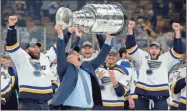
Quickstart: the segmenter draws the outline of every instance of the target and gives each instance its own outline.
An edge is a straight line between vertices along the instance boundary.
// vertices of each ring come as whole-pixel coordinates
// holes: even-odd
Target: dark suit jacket
[[[76,67],[72,64],[68,63],[66,60],[65,45],[64,40],[58,39],[57,46],[57,70],[61,83],[53,98],[51,102],[51,104],[55,106],[62,105],[64,102],[69,96],[73,91],[77,83],[78,75],[78,71]],[[100,89],[97,78],[95,72],[95,71],[100,65],[104,63],[105,59],[111,48],[111,46],[104,44],[100,52],[96,58],[90,61],[86,61],[82,63],[81,68],[90,74],[92,85],[92,89],[93,93],[92,98],[93,96],[94,105],[102,105],[102,102]]]

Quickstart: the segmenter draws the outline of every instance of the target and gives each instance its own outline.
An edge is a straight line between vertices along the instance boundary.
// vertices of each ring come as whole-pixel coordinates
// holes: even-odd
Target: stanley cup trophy
[[[73,12],[70,9],[66,8],[63,7],[59,8],[56,14],[56,23],[58,24],[62,24],[64,29],[65,29],[72,26],[77,26],[83,31],[88,34],[93,34],[97,33],[104,34],[108,33],[116,36],[120,36],[124,35],[126,30],[127,30],[126,26],[128,21],[127,18],[127,14],[121,5],[117,3],[114,3],[110,4],[88,4],[84,6],[81,10]]]

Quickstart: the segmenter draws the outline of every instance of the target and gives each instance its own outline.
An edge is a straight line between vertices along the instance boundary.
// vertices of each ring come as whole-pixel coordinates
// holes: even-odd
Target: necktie
[[[82,80],[82,81],[84,88],[87,102],[89,105],[91,103],[91,99],[89,89],[85,78],[82,72],[82,71],[79,70],[79,73],[81,74],[79,74]]]

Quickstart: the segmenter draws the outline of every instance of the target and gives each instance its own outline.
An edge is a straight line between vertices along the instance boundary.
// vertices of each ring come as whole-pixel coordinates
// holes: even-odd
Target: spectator
[[[42,7],[41,8],[43,15],[44,16],[48,16],[49,14],[49,10],[48,9],[50,1],[43,1]]]
[[[161,44],[161,48],[163,52],[165,52],[173,46],[173,43],[172,42],[174,38],[174,33],[172,32],[169,32],[165,33],[157,38],[157,42]]]
[[[48,7],[51,21],[55,21],[55,17],[57,9],[59,5],[56,3],[58,2],[52,1],[49,3],[49,7]]]
[[[26,8],[26,2],[24,1],[16,1],[15,4],[15,8],[14,8],[16,12],[16,14],[20,15],[21,16],[25,16],[26,10],[25,12]]]

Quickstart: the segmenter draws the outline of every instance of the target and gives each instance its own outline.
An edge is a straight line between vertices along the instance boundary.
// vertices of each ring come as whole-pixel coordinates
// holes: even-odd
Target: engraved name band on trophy
[[[58,24],[62,24],[64,29],[65,29],[71,26],[77,26],[81,28],[81,30],[88,34],[97,33],[109,33],[115,35],[119,35],[122,31],[126,30],[127,20],[127,14],[121,5],[117,3],[112,3],[114,4],[88,4],[84,6],[81,10],[73,12],[70,9],[62,7],[58,9],[57,13],[56,14],[56,23]]]

